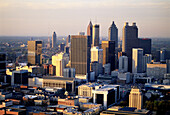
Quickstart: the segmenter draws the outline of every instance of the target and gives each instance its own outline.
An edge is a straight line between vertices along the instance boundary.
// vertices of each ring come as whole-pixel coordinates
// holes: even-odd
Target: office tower
[[[68,37],[66,39],[66,46],[68,46],[69,48],[71,40],[70,37],[72,36],[68,35]]]
[[[93,26],[91,20],[87,28],[87,36],[90,36],[90,44],[92,44],[92,40],[93,30]]]
[[[138,41],[138,48],[142,48],[143,50],[143,54],[151,54],[151,48],[152,40],[148,38],[139,38]]]
[[[131,27],[130,25],[129,27],[128,22],[126,22],[123,28],[123,32],[122,45],[122,52],[125,52],[127,57],[128,57],[128,63],[129,61],[128,66],[129,71],[132,71],[132,48],[137,48],[138,46],[138,29],[136,25],[136,23],[133,23]]]
[[[103,65],[104,73],[104,74],[109,75],[111,72],[111,65],[112,64],[108,63]]]
[[[49,37],[48,39],[47,48],[51,48],[51,42]]]
[[[28,41],[28,63],[33,65],[37,65],[38,63],[38,65],[42,64],[42,41]]]
[[[99,25],[95,24],[94,26],[93,24],[93,33],[92,36],[93,34],[92,40],[93,38],[93,46],[99,46]]]
[[[141,91],[139,91],[141,90],[135,87],[133,89],[132,87],[129,97],[129,107],[134,107],[138,109],[142,109],[143,103],[143,96]]]
[[[119,57],[124,56],[126,56],[126,53],[124,52],[118,52],[118,60],[119,58]]]
[[[71,68],[75,68],[77,76],[78,75],[85,75],[89,74],[90,70],[90,51],[89,36],[77,35],[72,35],[71,38],[71,57],[70,55],[71,61]]]
[[[64,77],[71,78],[75,78],[75,69],[73,68],[64,68],[63,72],[64,76]]]
[[[162,48],[160,52],[160,62],[165,62],[166,60],[166,49],[164,48]]]
[[[69,51],[70,47],[66,46],[64,48],[64,53],[70,54],[69,53]]]
[[[65,44],[63,43],[62,42],[59,46],[60,51],[63,52],[64,52],[64,50]]]
[[[167,73],[170,73],[170,60],[168,59],[166,60],[167,68]]]
[[[64,53],[60,52],[62,53],[57,54],[52,56],[52,65],[56,67],[56,71],[55,69],[56,73],[56,76],[63,76],[63,69],[65,68],[66,64],[64,58]]]
[[[115,41],[102,41],[103,56],[103,65],[109,63],[111,64],[111,70],[112,72],[115,68]]]
[[[95,76],[97,80],[97,76],[99,75],[99,62],[98,61],[94,61],[90,63],[90,71],[91,71],[95,72]]]
[[[123,56],[119,57],[119,71],[123,72],[127,72],[128,70],[128,57],[126,56]]]
[[[108,34],[108,40],[111,41],[115,41],[115,47],[118,47],[118,30],[114,22],[115,21],[113,21],[111,26],[109,27]]]
[[[151,63],[152,59],[152,55],[150,54],[145,54],[143,57],[143,72],[146,72],[148,62],[149,63]]]
[[[0,82],[4,82],[4,78],[6,74],[6,53],[2,52],[0,52]]]
[[[52,36],[52,48],[55,48],[56,46],[56,41],[57,37],[55,31]]]
[[[143,63],[142,65],[143,59],[143,49],[139,48],[135,48],[131,49],[133,50],[132,56],[133,54],[132,59],[132,73],[142,73],[143,72],[142,67],[143,69]]]
[[[98,66],[99,70],[99,74],[102,74],[103,72],[103,49],[99,49],[99,47],[97,46],[95,46],[91,48],[91,62],[97,61],[99,64],[99,68]]]

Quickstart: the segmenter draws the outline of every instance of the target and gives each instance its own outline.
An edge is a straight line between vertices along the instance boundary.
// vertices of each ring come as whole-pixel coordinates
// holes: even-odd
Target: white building
[[[143,72],[142,67],[143,69],[142,61],[143,63],[143,49],[139,48],[133,48],[132,51],[132,73],[142,73]]]
[[[128,70],[128,57],[126,56],[123,56],[119,57],[119,71],[123,72],[127,72]]]

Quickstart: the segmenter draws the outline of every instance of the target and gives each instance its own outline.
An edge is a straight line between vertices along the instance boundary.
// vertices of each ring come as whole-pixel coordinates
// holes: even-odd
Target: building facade
[[[122,56],[120,57],[119,58],[119,71],[126,72],[128,71],[128,57],[126,56]]]
[[[52,48],[55,48],[56,47],[56,43],[57,37],[55,32],[53,32],[52,39]]]
[[[93,45],[94,46],[99,46],[99,40],[100,42],[99,35],[99,25],[95,24],[94,26],[93,24],[93,32],[92,36],[94,37],[92,37],[93,43],[92,41]]]
[[[113,21],[111,26],[109,27],[108,32],[108,40],[111,41],[115,41],[115,47],[118,47],[118,29],[115,24],[114,21]]]

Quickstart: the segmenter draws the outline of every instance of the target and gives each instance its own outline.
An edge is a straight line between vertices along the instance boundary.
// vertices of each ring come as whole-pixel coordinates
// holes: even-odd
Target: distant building
[[[0,52],[0,82],[4,82],[4,78],[6,74],[6,53]]]
[[[151,50],[152,46],[151,48],[152,44],[152,40],[148,38],[138,38],[138,48],[142,48],[143,50],[143,54],[151,54]]]
[[[69,47],[70,45],[71,40],[71,36],[69,34],[68,37],[66,39],[66,46]]]
[[[143,95],[141,91],[139,91],[141,90],[135,87],[133,88],[132,88],[130,93],[129,96],[129,107],[134,107],[138,109],[142,109],[143,103]]]
[[[53,32],[52,39],[52,48],[55,48],[56,47],[56,43],[57,37],[55,32]]]
[[[126,72],[128,71],[128,57],[126,56],[122,56],[120,57],[119,58],[119,71]]]
[[[73,68],[64,68],[63,72],[63,76],[69,78],[75,78],[75,69]]]
[[[103,56],[103,65],[109,63],[111,64],[111,68],[110,68],[112,72],[115,68],[115,42],[113,41],[102,41]]]
[[[143,72],[142,68],[143,70],[143,62],[142,64],[143,60],[143,49],[139,48],[133,48],[132,51],[133,51],[132,56],[133,54],[132,59],[132,72],[135,73],[142,73]]]
[[[167,73],[167,64],[155,63],[149,63],[151,64],[147,64],[147,76],[154,76],[156,78],[162,78],[165,76],[163,75]]]
[[[92,33],[93,37],[92,40],[93,38],[93,46],[99,46],[99,40],[100,42],[99,37],[99,25],[95,24],[94,26],[93,24],[93,35]]]
[[[42,64],[42,41],[28,41],[28,63],[33,65],[37,65],[38,63],[38,65]]]
[[[75,86],[74,82],[74,78],[59,77],[55,76],[44,76],[43,79],[43,87],[48,87],[55,88],[53,87],[61,88],[65,89],[65,90],[70,92],[74,92],[74,84]]]
[[[88,36],[78,35],[72,35],[71,38],[71,56],[70,54],[71,62],[71,68],[75,68],[76,74],[82,75],[86,75],[90,73],[90,49],[89,38]]]
[[[115,41],[115,47],[118,47],[118,30],[114,22],[115,21],[113,21],[111,26],[109,27],[108,34],[108,40],[111,41]]]
[[[87,36],[90,36],[90,44],[92,44],[93,31],[93,26],[91,20],[87,28]]]
[[[65,52],[64,51],[65,44],[63,43],[62,42],[59,46],[61,52]]]
[[[150,54],[145,54],[143,57],[143,72],[146,72],[148,62],[149,63],[151,63],[152,59],[152,55]]]
[[[164,47],[162,50],[161,48],[160,55],[160,62],[165,62],[166,60],[166,49]]]

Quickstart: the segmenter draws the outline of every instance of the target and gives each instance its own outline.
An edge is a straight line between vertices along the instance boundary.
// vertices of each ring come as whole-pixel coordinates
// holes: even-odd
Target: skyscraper
[[[60,52],[62,53],[57,54],[52,56],[52,65],[56,67],[56,71],[55,69],[56,73],[55,71],[56,75],[57,76],[63,76],[63,69],[65,68],[66,64],[65,60],[64,59],[64,53]]]
[[[142,73],[143,71],[143,49],[139,48],[133,48],[133,50],[132,48],[133,52],[132,56],[133,54],[132,59],[132,73]]]
[[[128,71],[128,57],[126,56],[122,56],[120,57],[119,58],[119,71],[126,72]]]
[[[56,46],[56,41],[57,37],[56,39],[56,33],[54,32],[52,36],[52,48],[55,48]]]
[[[102,41],[103,56],[103,65],[109,63],[111,64],[111,70],[112,72],[115,68],[115,41]]]
[[[114,22],[115,21],[113,21],[111,26],[109,27],[108,32],[108,40],[111,41],[115,41],[115,47],[118,47],[118,30]]]
[[[92,40],[93,30],[93,26],[91,20],[87,28],[87,36],[90,36],[90,44],[92,44]]]
[[[28,41],[28,63],[33,65],[37,65],[38,63],[38,65],[42,64],[42,54],[41,56],[42,52],[42,41]]]
[[[0,82],[4,82],[4,78],[6,74],[6,53],[4,52],[0,52]]]
[[[122,52],[125,52],[128,58],[128,67],[129,71],[132,71],[132,48],[138,48],[138,29],[135,22],[134,24],[133,22],[132,26],[130,26],[129,27],[128,22],[126,22],[123,28],[123,32],[122,47]]]
[[[70,55],[71,61],[71,68],[75,68],[76,74],[79,75],[87,75],[90,71],[90,51],[89,36],[79,35],[72,35],[71,38],[71,57]]]
[[[69,47],[70,45],[71,40],[70,39],[70,35],[68,35],[66,39],[66,46]]]
[[[146,72],[147,66],[147,64],[151,62],[152,60],[152,55],[150,54],[145,54],[143,57],[143,72]]]
[[[143,96],[141,91],[139,91],[141,90],[135,87],[133,89],[132,87],[129,97],[129,107],[134,107],[138,109],[142,109],[143,103]]]
[[[99,46],[99,25],[95,24],[94,26],[93,24],[93,39],[92,37],[93,41],[93,46]]]

